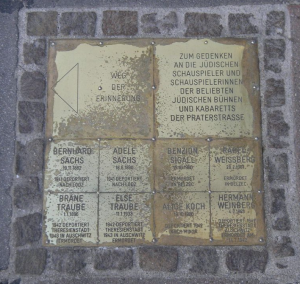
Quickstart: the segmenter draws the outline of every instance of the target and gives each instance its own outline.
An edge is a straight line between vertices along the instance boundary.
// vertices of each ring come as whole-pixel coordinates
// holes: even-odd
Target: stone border
[[[296,187],[295,149],[293,142],[293,84],[291,68],[290,16],[286,5],[263,5],[261,6],[229,6],[199,9],[191,8],[170,9],[138,8],[93,8],[71,9],[66,8],[32,9],[22,9],[19,14],[19,66],[17,70],[18,80],[18,112],[15,177],[12,193],[14,206],[13,217],[13,229],[10,246],[11,250],[10,267],[1,274],[12,281],[18,277],[22,277],[22,283],[49,283],[50,279],[65,279],[71,274],[84,279],[85,284],[94,279],[113,277],[125,278],[129,281],[136,281],[158,277],[163,280],[189,278],[218,283],[240,283],[244,278],[253,283],[282,283],[293,282],[299,279],[299,258],[294,256],[300,246],[298,193]],[[262,112],[262,131],[263,153],[265,168],[264,178],[265,184],[265,208],[267,228],[267,243],[265,247],[161,247],[117,249],[50,248],[46,249],[41,246],[42,179],[44,138],[44,113],[46,101],[46,65],[47,43],[50,38],[121,38],[126,37],[223,37],[234,36],[258,40],[259,48]]]

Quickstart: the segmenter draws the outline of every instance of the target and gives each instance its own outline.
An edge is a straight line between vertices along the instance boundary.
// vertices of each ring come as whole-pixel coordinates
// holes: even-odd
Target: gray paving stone
[[[254,18],[253,14],[230,14],[228,20],[229,29],[232,36],[233,35],[252,34],[257,34],[258,32],[258,28],[254,25],[253,25],[250,20]]]
[[[141,17],[141,21],[142,25],[141,25],[143,33],[156,34],[160,34],[163,32],[169,33],[173,30],[178,27],[178,20],[177,15],[175,12],[171,12],[166,15],[160,20],[157,17],[157,13],[146,14]]]
[[[19,132],[22,133],[27,133],[25,134],[36,132],[41,132],[43,131],[44,123],[44,114],[45,108],[44,103],[35,102],[21,101],[20,101],[18,106],[19,114]]]
[[[272,227],[274,230],[283,231],[289,231],[291,229],[291,225],[289,217],[287,213],[288,212],[283,212],[282,217],[277,217],[274,221],[272,225]]]
[[[275,241],[273,247],[273,252],[276,258],[290,257],[295,256],[295,251],[291,244],[292,242],[290,238],[291,237],[283,236],[277,236],[275,239]]]
[[[168,247],[170,248],[164,247],[140,247],[139,250],[139,264],[142,270],[149,271],[155,271],[174,272],[177,270],[178,260],[178,253],[176,249],[174,248]]]
[[[277,110],[267,114],[267,122],[268,128],[267,126],[267,131],[269,142],[269,146],[272,148],[284,148],[290,145],[286,142],[281,139],[282,138],[288,138],[289,134],[290,127],[285,121],[284,116],[282,111],[278,110]]]
[[[15,72],[18,60],[18,49],[17,45],[18,39],[18,7],[13,6],[20,3],[12,3],[4,1],[0,1],[0,75],[0,95],[1,99],[0,116],[0,131],[1,135],[0,142],[0,214],[0,270],[5,270],[9,267],[10,247],[9,243],[10,241],[11,215],[12,214],[10,190],[12,184],[14,173],[15,134],[16,118],[16,108],[17,92]]]
[[[282,154],[274,155],[268,158],[267,164],[268,170],[268,178],[269,182],[287,182],[289,181],[288,162],[288,157],[286,153],[280,153]]]
[[[15,268],[15,272],[22,275],[25,274],[38,275],[42,274],[45,269],[46,265],[47,255],[47,250],[43,248],[39,248],[37,249],[30,249],[18,250],[16,253]]]
[[[138,31],[138,12],[134,11],[118,11],[108,10],[103,12],[102,27],[102,28],[104,35],[109,36],[115,36],[119,35],[130,36],[136,35]]]
[[[86,263],[87,251],[83,249],[69,249],[65,248],[67,249],[57,249],[53,251],[52,250],[51,261],[54,269],[59,272],[66,273],[72,273],[70,274],[79,273],[86,265]]]
[[[42,228],[42,215],[39,213],[33,213],[35,214],[25,215],[27,216],[17,218],[15,222],[13,227],[16,241],[16,246],[22,246],[26,244],[30,244],[37,241],[41,238]]]
[[[170,12],[161,19],[158,23],[160,27],[162,30],[166,30],[167,32],[168,33],[178,27],[178,18],[176,12]]]
[[[267,14],[266,29],[266,35],[270,35],[275,36],[279,35],[282,36],[284,35],[285,27],[285,16],[284,12],[280,11],[273,11]]]
[[[277,213],[281,211],[286,211],[285,196],[285,194],[284,189],[280,188],[278,189],[273,189],[271,190],[272,198],[271,213],[273,214]]]
[[[27,18],[27,34],[30,36],[56,36],[58,33],[57,19],[58,13],[54,11],[49,11],[51,12],[32,12],[28,13]]]
[[[31,141],[24,145],[19,142],[17,142],[16,156],[16,172],[18,175],[25,176],[29,176],[36,175],[42,170],[43,164],[43,140],[39,139],[34,139],[36,140]]]
[[[131,249],[127,250],[121,250],[117,249],[119,250],[101,250],[96,253],[95,262],[94,268],[97,270],[106,270],[113,269],[118,270],[131,269],[133,266],[133,253]]]
[[[209,36],[219,36],[222,34],[223,26],[220,24],[221,16],[217,14],[197,13],[191,12],[193,13],[186,13],[185,16],[185,25],[187,28],[185,35],[186,37]]]
[[[219,266],[219,258],[216,249],[207,248],[203,248],[205,249],[194,250],[192,256],[189,260],[189,263],[191,267],[189,270],[193,272],[204,274],[216,274],[218,270]]]
[[[60,20],[60,32],[62,35],[69,36],[94,36],[95,34],[97,16],[95,12],[65,12],[67,13],[62,13]]]
[[[14,190],[14,204],[17,208],[22,209],[28,209],[32,208],[32,206],[36,204],[40,204],[42,200],[42,191],[39,189],[38,178],[34,177],[30,177],[28,178],[23,178],[19,179],[17,184],[15,185]]]
[[[27,64],[32,64],[41,65],[45,64],[46,54],[46,40],[44,39],[39,39],[37,40],[36,40],[32,43],[24,43],[23,48],[24,63]]]
[[[40,99],[44,97],[45,96],[46,82],[44,75],[40,72],[36,71],[32,72],[24,72],[21,78],[21,93],[23,98],[28,99]]]
[[[285,58],[285,51],[286,45],[284,40],[282,39],[269,39],[264,41],[264,51],[265,55],[264,62],[265,69],[271,71],[275,73],[280,73],[282,70],[282,63],[284,62]]]
[[[149,14],[145,14],[141,17],[141,21],[142,25],[141,24],[142,30],[145,34],[146,33],[160,34],[161,33],[159,28],[158,26],[157,13],[153,13]]]
[[[264,272],[267,264],[268,258],[268,252],[265,250],[261,251],[263,252],[251,250],[238,249],[236,249],[227,253],[226,258],[226,264],[228,268],[230,271],[234,271],[242,273]]]
[[[283,79],[281,79],[277,80],[272,78],[267,80],[266,81],[265,101],[265,103],[267,107],[279,107],[285,105],[285,84]]]

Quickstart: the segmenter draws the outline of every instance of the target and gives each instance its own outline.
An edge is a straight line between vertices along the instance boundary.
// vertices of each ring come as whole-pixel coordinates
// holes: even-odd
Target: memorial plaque
[[[49,45],[48,86],[48,104],[46,133],[47,143],[45,154],[43,244],[50,246],[126,246],[149,245],[255,245],[264,243],[265,231],[263,206],[262,158],[258,60],[257,44],[245,39],[134,39],[130,40],[56,40]]]

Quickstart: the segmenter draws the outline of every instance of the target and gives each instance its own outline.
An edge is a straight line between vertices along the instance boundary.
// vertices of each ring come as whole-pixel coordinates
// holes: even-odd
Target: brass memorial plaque
[[[95,40],[56,40],[50,43],[48,71],[48,102],[46,136],[47,140],[45,155],[43,243],[48,246],[125,246],[148,245],[255,245],[264,243],[265,233],[263,200],[261,129],[257,44],[249,39],[161,39]]]

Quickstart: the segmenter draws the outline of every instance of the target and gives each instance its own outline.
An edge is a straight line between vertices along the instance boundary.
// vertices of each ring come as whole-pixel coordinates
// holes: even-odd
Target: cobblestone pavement
[[[0,283],[99,283],[192,283],[227,283],[294,284],[299,283],[300,216],[299,195],[299,101],[300,91],[299,75],[300,45],[299,41],[300,5],[285,1],[243,1],[243,7],[239,0],[217,1],[121,1],[94,1],[90,0],[66,1],[31,0],[23,1],[0,0],[0,93],[1,97],[0,118],[0,217]],[[49,40],[55,38],[128,38],[179,37],[238,37],[258,40],[260,67],[260,87],[261,91],[265,197],[265,215],[267,227],[266,246],[232,247],[225,246],[193,247],[180,246],[174,247],[86,248],[44,248],[41,243],[42,209],[42,186],[47,76],[47,57]]]

